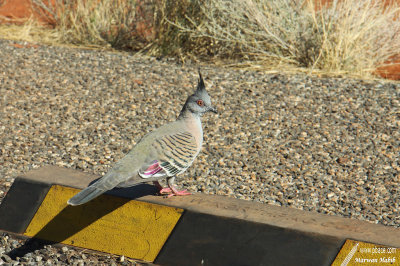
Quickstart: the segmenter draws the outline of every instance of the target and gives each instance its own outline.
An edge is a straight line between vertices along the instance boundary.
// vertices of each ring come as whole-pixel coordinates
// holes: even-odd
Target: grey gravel
[[[399,191],[400,171],[400,84],[395,82],[313,76],[302,74],[267,73],[232,69],[206,65],[202,69],[209,92],[221,114],[204,116],[205,139],[202,151],[192,167],[176,181],[178,185],[193,192],[224,195],[231,197],[352,218],[395,227],[400,227]],[[0,201],[18,174],[48,164],[71,168],[102,175],[146,133],[167,122],[175,119],[188,94],[192,92],[197,81],[197,64],[182,65],[171,59],[157,59],[128,53],[43,46],[17,49],[11,41],[2,40],[0,44],[0,80],[1,114],[0,137]],[[42,254],[41,264],[53,258]],[[116,258],[113,263],[120,264],[128,259]],[[32,261],[38,262],[34,254]]]
[[[0,241],[1,247],[12,247],[12,252],[8,251],[4,252],[4,250],[0,247],[0,265],[4,264],[7,265],[127,265],[148,266],[155,265],[152,264],[124,258],[121,264],[121,258],[124,256],[119,256],[107,254],[90,250],[76,248],[72,247],[62,246],[58,244],[49,245],[44,243],[33,242],[29,244],[28,248],[24,245],[28,241],[18,236],[9,234],[4,232],[0,234]]]

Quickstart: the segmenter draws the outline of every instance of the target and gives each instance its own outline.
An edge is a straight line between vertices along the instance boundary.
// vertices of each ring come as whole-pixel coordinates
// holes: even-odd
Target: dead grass
[[[362,75],[371,75],[376,68],[383,65],[396,55],[400,54],[400,23],[399,19],[400,11],[399,6],[395,2],[389,5],[385,5],[385,1],[366,0],[364,1],[344,0],[340,1],[335,0],[330,7],[320,12],[313,13],[314,22],[318,27],[318,32],[322,41],[319,50],[319,54],[311,67],[326,70],[330,72],[338,72],[343,71],[349,73],[358,73]]]
[[[201,24],[204,20],[203,14],[200,6],[206,1],[198,0],[191,1],[189,0],[178,0],[174,1],[170,0],[159,0],[157,8],[156,6],[154,24],[155,38],[153,42],[149,44],[145,52],[151,55],[165,55],[179,57],[183,62],[188,58],[196,60],[199,60],[201,56],[207,54],[206,48],[210,43],[204,38],[193,38],[191,28],[196,24]]]
[[[88,0],[84,1],[76,0],[56,0],[54,6],[48,6],[46,0],[33,0],[35,10],[39,13],[45,13],[50,14],[53,18],[55,27],[62,42],[64,43],[89,46],[113,47],[119,49],[137,49],[139,45],[134,34],[136,4],[136,0]]]
[[[400,53],[400,33],[399,8],[396,2],[386,6],[383,1],[367,0],[362,1],[352,0],[333,0],[330,6],[322,6],[321,10],[316,9],[314,1],[308,0],[301,1],[281,0],[215,0],[206,2],[201,8],[202,12],[206,19],[200,23],[194,23],[190,27],[170,21],[174,25],[182,31],[190,34],[190,38],[209,39],[211,43],[217,44],[214,55],[229,58],[237,58],[248,61],[265,68],[270,68],[279,65],[287,65],[293,67],[307,68],[311,71],[316,70],[331,73],[371,76],[376,67],[384,65],[395,55]]]
[[[388,1],[364,0],[333,0],[329,6],[310,0],[171,0],[160,0],[155,8],[154,22],[154,40],[146,43],[138,39],[135,32],[137,5],[136,0],[89,0],[85,1],[73,0],[57,0],[55,8],[44,11],[55,16],[55,30],[47,29],[42,34],[39,26],[30,21],[21,28],[15,27],[2,35],[6,38],[12,39],[39,40],[50,44],[55,42],[112,47],[140,51],[153,55],[166,55],[179,57],[183,62],[188,58],[201,61],[210,59],[225,63],[231,66],[259,69],[300,69],[304,71],[354,75],[370,77],[376,68],[382,66],[396,55],[400,54],[400,34],[399,7],[395,2],[387,5]],[[36,4],[39,9],[41,0],[36,0]]]
[[[134,28],[135,10],[135,0],[106,0],[102,1],[94,0],[89,0],[85,1],[75,0],[71,1],[65,0],[61,4],[66,11],[60,13],[57,23],[66,41],[70,42],[86,44],[108,45],[114,48],[122,49],[127,48],[135,49],[137,45],[135,41],[135,37],[132,33]]]
[[[125,0],[103,0],[105,1],[91,0],[84,1],[76,0],[58,0],[58,10],[65,10],[57,15],[57,27],[61,33],[65,41],[77,44],[84,44],[109,45],[115,48],[135,47],[134,38],[132,31],[134,26],[135,10],[135,1]]]
[[[19,25],[9,24],[0,25],[0,36],[4,39],[28,41],[26,42],[36,43],[40,42],[41,43],[50,45],[59,44],[63,43],[59,34],[58,30],[47,27],[45,27],[37,22],[35,19],[31,18]]]

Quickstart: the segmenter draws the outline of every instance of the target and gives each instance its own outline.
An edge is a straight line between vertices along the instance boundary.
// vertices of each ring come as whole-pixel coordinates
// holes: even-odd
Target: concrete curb
[[[99,177],[78,171],[51,166],[47,166],[30,172],[17,178],[0,207],[0,229],[56,243],[61,243],[98,250],[153,262],[163,265],[331,265],[347,238],[372,243],[376,246],[382,245],[391,247],[400,248],[400,229],[372,224],[366,222],[293,209],[217,196],[200,194],[184,197],[173,197],[168,199],[158,196],[152,196],[157,192],[153,186],[145,184],[125,189],[116,189],[86,204],[76,207],[66,206],[66,200],[80,189]],[[354,245],[349,245],[350,250],[342,253],[340,260],[344,261]]]

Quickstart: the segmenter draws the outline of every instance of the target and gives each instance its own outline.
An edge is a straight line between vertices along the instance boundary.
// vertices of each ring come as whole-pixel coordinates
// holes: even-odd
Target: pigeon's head
[[[194,94],[190,96],[186,102],[182,112],[187,110],[196,115],[201,116],[205,113],[210,112],[210,111],[216,113],[217,113],[217,110],[212,106],[210,97],[205,88],[204,82],[201,74],[199,70],[199,79],[198,83],[197,88]]]

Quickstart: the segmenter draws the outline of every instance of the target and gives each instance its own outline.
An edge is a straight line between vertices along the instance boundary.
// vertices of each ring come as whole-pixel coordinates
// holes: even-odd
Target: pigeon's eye
[[[203,100],[197,100],[197,102],[195,102],[199,105],[197,106],[202,106],[200,107],[204,106],[204,104]]]

